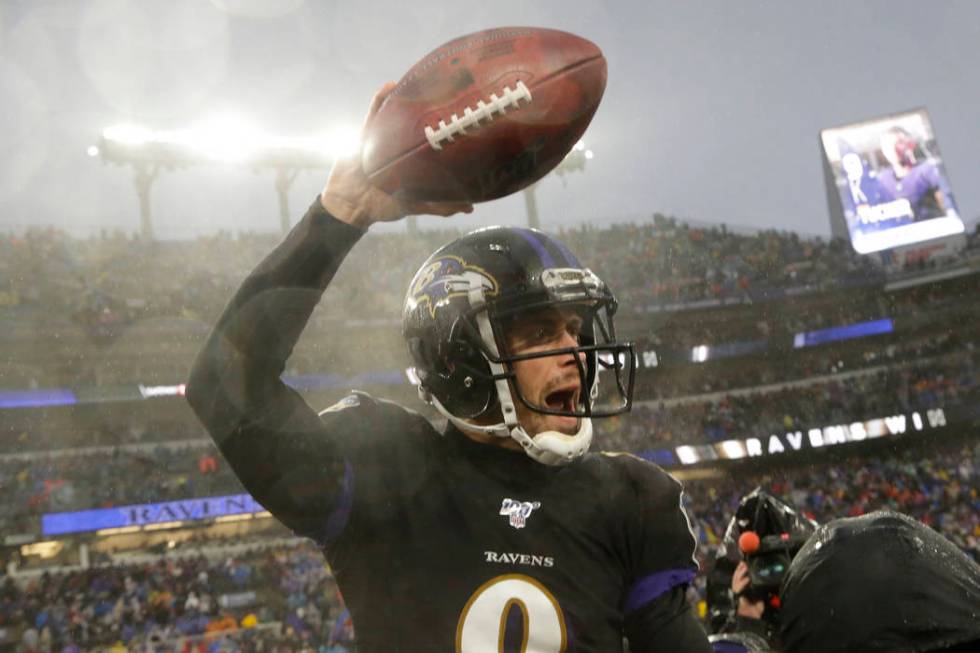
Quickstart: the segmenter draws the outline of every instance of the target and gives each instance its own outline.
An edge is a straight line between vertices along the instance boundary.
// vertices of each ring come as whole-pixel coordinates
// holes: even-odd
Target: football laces
[[[486,122],[493,122],[495,115],[505,115],[509,109],[516,110],[522,107],[519,101],[524,100],[524,107],[532,101],[532,96],[530,91],[522,81],[518,80],[514,89],[504,85],[500,95],[492,92],[487,101],[478,100],[475,107],[468,106],[464,108],[462,117],[453,112],[448,121],[440,119],[436,129],[427,124],[424,129],[425,137],[433,150],[442,150],[444,142],[453,143],[456,136],[465,135],[479,128]]]

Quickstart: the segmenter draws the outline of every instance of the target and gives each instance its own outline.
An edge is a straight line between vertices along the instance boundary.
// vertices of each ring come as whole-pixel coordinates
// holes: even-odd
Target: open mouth
[[[546,395],[545,400],[545,404],[548,409],[572,413],[577,412],[578,408],[578,386],[570,387],[560,388]]]

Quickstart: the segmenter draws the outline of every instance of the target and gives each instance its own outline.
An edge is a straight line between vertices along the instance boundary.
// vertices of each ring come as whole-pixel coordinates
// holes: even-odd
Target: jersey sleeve
[[[364,232],[332,218],[316,200],[306,215],[245,280],[224,311],[196,359],[186,387],[186,399],[248,492],[262,505],[294,532],[322,541],[336,535],[345,524],[344,503],[352,497],[354,477],[373,451],[384,451],[386,441],[397,440],[406,423],[414,423],[404,410],[381,410],[375,402],[364,402],[362,409],[345,414],[319,416],[296,391],[281,380],[285,364],[319,300],[342,261]]]
[[[389,517],[388,511],[398,511],[406,497],[410,497],[424,478],[432,457],[434,440],[441,437],[424,417],[397,404],[359,392],[355,392],[320,413],[320,418],[331,438],[341,461],[342,482],[327,518],[321,521],[322,526],[316,539],[323,544],[331,544],[348,528],[353,516],[361,515],[360,523],[382,521]]]
[[[711,653],[713,649],[705,630],[695,616],[686,599],[684,587],[678,585],[632,613],[627,617],[624,627],[625,633],[630,645],[630,653]]]
[[[694,580],[698,567],[695,557],[696,540],[686,513],[682,506],[682,487],[679,482],[655,464],[630,456],[624,456],[625,477],[622,504],[625,522],[626,580],[622,607],[627,635],[633,648],[639,651],[710,651],[706,635],[694,617],[684,597],[688,585]],[[652,646],[651,642],[658,642],[660,648]]]

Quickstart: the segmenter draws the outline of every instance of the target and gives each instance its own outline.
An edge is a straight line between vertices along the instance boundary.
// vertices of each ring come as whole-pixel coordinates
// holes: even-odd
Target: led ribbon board
[[[266,510],[248,494],[231,495],[181,500],[157,503],[129,505],[109,508],[46,514],[42,516],[42,533],[46,536],[95,531],[112,528],[139,527],[170,522],[207,520],[224,516],[262,513]]]

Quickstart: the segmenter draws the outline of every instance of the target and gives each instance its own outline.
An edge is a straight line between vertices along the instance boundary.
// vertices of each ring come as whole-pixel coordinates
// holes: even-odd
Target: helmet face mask
[[[491,352],[483,351],[489,361],[505,365],[514,395],[526,408],[539,414],[574,417],[605,417],[619,414],[630,409],[635,366],[630,364],[633,353],[630,344],[616,343],[612,315],[615,311],[615,300],[609,299],[583,301],[576,299],[549,302],[501,313],[491,312],[490,321],[498,338],[499,356],[493,356]],[[578,379],[577,401],[558,408],[532,400],[533,388],[527,388],[513,368],[516,363],[557,357],[574,360]],[[507,336],[516,321],[532,325],[540,323],[540,314],[549,311],[574,311],[582,321],[577,346],[517,351],[512,351]],[[614,398],[604,396],[600,398],[599,387],[600,372],[614,371]]]
[[[477,428],[519,441],[533,458],[534,440],[539,434],[527,434],[517,421],[518,406],[540,415],[578,418],[581,429],[576,436],[547,432],[560,438],[591,437],[590,418],[620,414],[630,409],[636,362],[633,344],[617,342],[613,319],[617,304],[611,292],[595,274],[582,266],[562,244],[535,230],[496,228],[480,229],[436,251],[422,267],[410,286],[402,328],[414,360],[422,396],[458,426]],[[564,318],[573,311],[577,326],[574,347],[562,335],[549,342],[558,346],[512,347],[507,337],[515,325],[548,324],[552,317],[565,329]],[[554,365],[546,387],[525,384],[515,368],[535,366],[550,357]],[[541,395],[559,382],[560,399]],[[498,422],[492,427],[478,426],[489,421]]]

